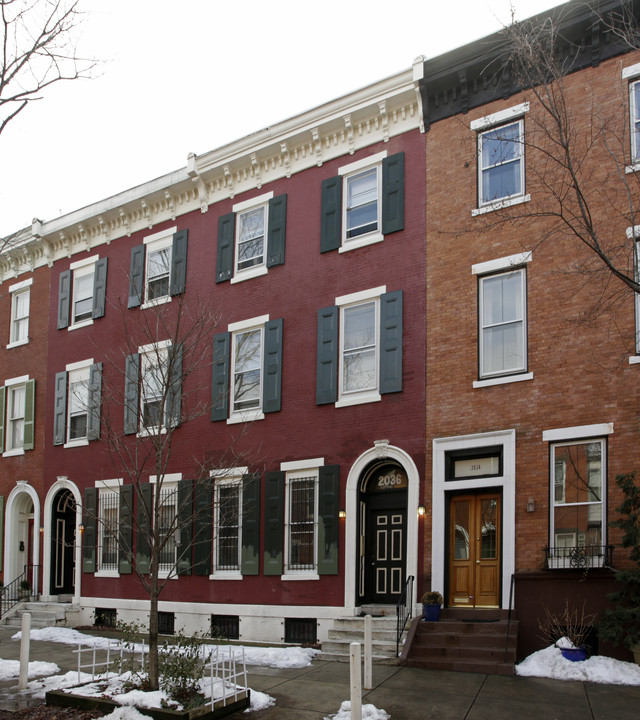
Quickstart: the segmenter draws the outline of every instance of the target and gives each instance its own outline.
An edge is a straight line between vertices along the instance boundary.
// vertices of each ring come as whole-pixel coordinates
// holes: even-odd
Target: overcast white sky
[[[81,36],[81,51],[104,61],[93,79],[57,84],[9,125],[0,138],[0,238],[30,224],[34,216],[46,221],[185,166],[189,152],[200,154],[408,68],[419,54],[430,58],[494,32],[509,21],[511,3],[519,20],[560,4],[558,0],[325,0],[316,3],[290,0],[80,0],[87,13]]]

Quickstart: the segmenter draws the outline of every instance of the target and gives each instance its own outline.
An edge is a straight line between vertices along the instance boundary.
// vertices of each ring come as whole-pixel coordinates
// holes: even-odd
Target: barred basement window
[[[239,639],[239,616],[223,615],[217,615],[211,614],[211,634],[212,638],[233,639]]]
[[[175,614],[171,612],[158,612],[158,630],[159,634],[166,635],[171,635],[175,634]]]
[[[100,627],[116,628],[117,622],[117,610],[114,608],[95,608],[94,625]]]
[[[317,620],[314,618],[303,619],[299,618],[285,618],[285,643],[317,643]]]

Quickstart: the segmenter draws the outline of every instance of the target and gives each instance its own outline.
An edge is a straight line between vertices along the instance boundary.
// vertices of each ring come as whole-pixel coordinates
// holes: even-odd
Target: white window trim
[[[527,372],[506,376],[502,376],[494,378],[489,378],[481,380],[477,380],[473,381],[472,386],[475,389],[518,382],[532,380],[534,376],[532,372]]]
[[[243,580],[241,568],[242,556],[242,523],[243,519],[242,504],[242,476],[248,472],[248,468],[230,468],[224,476],[220,470],[216,470],[210,471],[210,477],[215,478],[214,491],[214,508],[215,516],[213,526],[214,530],[213,545],[213,553],[212,572],[209,577],[210,580]],[[231,485],[239,487],[239,522],[238,545],[238,570],[215,570],[216,560],[218,555],[219,508],[218,489],[223,486],[228,486]]]
[[[172,347],[172,340],[164,340],[138,347],[138,353],[140,357],[140,374],[139,381],[140,385],[139,410],[139,415],[138,419],[139,429],[136,436],[141,438],[148,437],[157,433],[165,434],[167,429],[164,423],[159,427],[155,426],[149,427],[145,427],[142,420],[143,416],[144,403],[143,390],[143,364],[145,356],[153,356],[160,359],[160,353],[166,351],[168,354],[168,349]],[[164,417],[164,407],[163,410],[163,420],[167,418]]]
[[[285,477],[285,522],[284,545],[284,572],[281,576],[281,581],[290,581],[319,580],[320,577],[317,571],[317,553],[319,514],[318,510],[319,492],[319,466],[309,467],[288,471]],[[289,521],[290,499],[290,481],[308,476],[312,471],[315,475],[314,492],[314,524],[313,559],[315,570],[293,570],[288,567],[290,525]]]
[[[577,440],[583,440],[587,441],[591,438],[613,434],[614,432],[614,423],[601,423],[599,424],[576,426],[563,428],[544,430],[542,434],[542,438],[543,442],[555,442]]]
[[[29,374],[7,379],[4,384],[7,390],[14,387],[24,385],[30,380]],[[18,448],[14,448],[6,450],[2,453],[2,457],[11,457],[23,455],[25,454],[24,446]],[[7,418],[9,404],[8,400],[9,394],[7,391],[6,395],[5,408],[5,447],[6,445],[6,440],[9,427],[9,423]]]
[[[268,203],[274,196],[274,192],[270,191],[259,196],[237,203],[232,206],[232,213],[238,214],[260,206],[267,206],[267,211],[265,217],[263,252],[264,260],[262,264],[245,269],[238,269],[237,266],[239,225],[236,223],[234,235],[234,249],[233,262],[234,266],[233,273],[230,283],[234,284],[268,274],[267,264],[268,238]]]
[[[23,293],[28,292],[30,293],[30,288],[33,283],[33,278],[29,278],[29,279],[10,285],[8,289],[8,292],[11,297],[11,305],[10,310],[11,314],[10,321],[10,339],[13,334],[14,312],[14,297]],[[6,349],[10,349],[24,345],[29,343],[29,334],[27,330],[27,337],[22,340],[12,340],[6,345]],[[29,303],[31,302],[29,298]]]
[[[280,466],[280,470],[286,472],[295,472],[305,470],[316,470],[325,465],[325,458],[314,458],[312,459],[281,462]]]
[[[98,517],[100,514],[100,491],[108,491],[116,493],[117,492],[119,497],[119,490],[123,483],[123,478],[117,478],[115,479],[99,480],[94,482],[94,486],[98,491]],[[118,570],[96,570],[93,577],[102,578],[119,578],[120,574]],[[100,516],[97,519],[97,532],[99,536],[101,524]],[[99,565],[98,558],[96,557],[96,568]],[[96,548],[96,554],[97,556],[97,546]],[[118,520],[120,520],[119,515],[118,516]]]
[[[92,256],[75,262],[70,264],[70,269],[72,273],[71,280],[71,289],[70,312],[69,324],[66,330],[71,331],[93,325],[93,318],[87,318],[78,322],[74,322],[75,288],[75,283],[76,277],[81,277],[90,274],[95,274],[95,265],[99,259],[99,255]]]
[[[471,269],[471,273],[475,275],[483,275],[510,269],[517,269],[524,264],[532,261],[532,252],[528,251],[472,265]]]
[[[162,478],[162,489],[175,490],[176,492],[178,483],[182,480],[182,473],[166,473]],[[178,580],[177,565],[177,546],[176,549],[176,560],[171,571],[165,571],[158,569],[158,575],[159,579]],[[149,483],[154,486],[154,497],[158,481],[158,475],[149,475]],[[178,508],[178,503],[177,492],[176,493],[176,511]]]
[[[530,108],[530,103],[527,101],[503,110],[479,118],[470,122],[470,129],[474,131],[481,131],[486,130],[498,125],[506,124],[510,121],[523,116]]]
[[[144,238],[142,243],[146,246],[145,250],[144,267],[143,294],[144,302],[140,305],[141,309],[145,309],[167,303],[173,301],[170,294],[156,298],[152,300],[147,300],[148,290],[148,259],[150,253],[168,247],[172,247],[173,241],[173,236],[177,231],[177,226],[158,232]],[[169,267],[169,287],[171,283],[171,261]]]
[[[231,333],[231,340],[229,369],[230,375],[229,384],[229,416],[226,420],[226,424],[230,425],[244,423],[250,423],[256,421],[263,420],[265,416],[262,407],[262,389],[264,381],[263,372],[264,343],[265,339],[264,332],[264,327],[271,317],[267,314],[228,324],[227,332]],[[235,365],[235,359],[233,343],[233,334],[238,332],[260,328],[262,331],[262,338],[260,366],[261,370],[261,391],[260,408],[238,411],[234,412],[233,407],[233,373]]]
[[[378,211],[378,228],[376,232],[361,235],[353,239],[346,239],[346,214],[347,206],[346,199],[348,183],[343,181],[342,194],[341,243],[338,252],[343,253],[381,242],[385,239],[382,233],[382,175],[381,164],[388,154],[386,150],[375,154],[338,168],[338,175],[346,179],[351,175],[359,173],[370,168],[379,166],[377,179]]]
[[[224,484],[234,482],[240,483],[243,476],[247,474],[249,470],[247,465],[242,467],[222,468],[213,469],[209,471],[209,477],[216,483],[220,482]],[[212,572],[209,577],[210,580],[243,580],[241,569],[237,571],[226,571]],[[214,536],[214,559],[217,548],[216,545],[216,539]],[[215,531],[215,522],[214,524],[214,533]],[[212,563],[212,568],[215,566]]]

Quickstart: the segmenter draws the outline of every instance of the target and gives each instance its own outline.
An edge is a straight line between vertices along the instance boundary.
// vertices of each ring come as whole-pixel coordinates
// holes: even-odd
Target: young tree
[[[149,688],[158,689],[158,601],[169,580],[177,575],[198,573],[197,564],[211,564],[212,545],[211,522],[215,511],[222,555],[226,543],[234,544],[237,559],[239,497],[250,503],[258,484],[257,476],[245,475],[242,479],[244,493],[212,492],[212,483],[224,468],[247,466],[249,460],[235,451],[236,443],[247,427],[239,424],[222,457],[188,457],[182,445],[180,426],[209,414],[212,405],[210,385],[213,335],[220,319],[208,302],[198,299],[187,302],[185,295],[175,295],[170,303],[160,303],[133,314],[125,308],[120,309],[125,346],[110,352],[104,366],[90,383],[101,385],[101,414],[94,403],[95,392],[87,393],[89,435],[92,426],[100,422],[101,434],[117,475],[124,479],[120,487],[88,488],[85,495],[83,557],[84,569],[109,564],[123,573],[133,573],[149,599]],[[170,471],[190,466],[195,467],[193,478],[175,483]]]

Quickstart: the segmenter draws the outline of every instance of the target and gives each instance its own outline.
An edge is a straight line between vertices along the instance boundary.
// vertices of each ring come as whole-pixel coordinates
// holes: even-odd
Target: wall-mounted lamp
[[[78,533],[79,531],[80,535],[84,535],[83,534],[85,530],[85,526],[82,524],[81,523],[78,527]]]
[[[526,507],[526,511],[530,513],[535,511],[535,501],[533,497],[529,497],[527,500]]]
[[[39,531],[42,536],[44,535],[44,527],[40,527]]]
[[[424,516],[426,512],[425,506],[421,505],[420,507],[419,505],[417,512],[418,512],[418,516]]]
[[[344,509],[340,509],[338,515],[339,513],[339,518],[346,518],[346,510]]]

